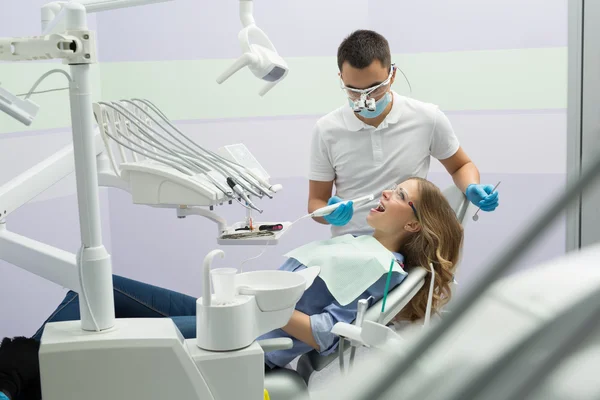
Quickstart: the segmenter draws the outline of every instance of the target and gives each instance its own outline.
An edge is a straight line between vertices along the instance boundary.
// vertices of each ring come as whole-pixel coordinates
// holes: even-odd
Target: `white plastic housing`
[[[137,162],[121,163],[121,177],[129,183],[134,204],[157,205],[172,205],[205,206],[215,205],[228,200],[223,193],[216,188],[207,178],[202,175],[189,176],[169,166],[150,160],[145,160]]]
[[[203,349],[211,351],[228,351],[241,349],[250,345],[261,335],[275,329],[285,326],[293,314],[294,306],[281,310],[267,313],[261,311],[256,303],[254,296],[241,296],[237,295],[235,304],[223,305],[214,305],[204,308],[202,298],[197,300],[197,346]]]
[[[262,346],[255,342],[243,349],[225,352],[213,352],[204,350],[195,345],[195,340],[186,340],[185,344],[198,369],[209,385],[211,392],[216,400],[223,399],[263,400],[265,384],[264,377],[264,352]],[[173,400],[182,400],[182,398],[172,396]],[[271,393],[271,398],[275,398],[276,393]]]
[[[138,319],[118,319],[114,329],[99,334],[82,332],[79,321],[59,322],[46,324],[39,355],[43,400],[83,399],[90,400],[105,400],[108,393],[111,400],[130,400],[134,399],[159,400],[174,398],[196,400],[215,400],[203,376],[198,370],[178,329],[170,319],[166,318]],[[244,390],[247,383],[242,379],[235,380],[240,390]],[[223,381],[215,381],[215,385],[223,384]],[[252,399],[259,399],[256,395]]]
[[[5,89],[0,86],[0,110],[4,112],[25,125],[28,126],[32,123],[38,112],[40,106],[29,100],[22,100]],[[0,54],[2,51],[2,43],[0,43]]]
[[[235,162],[251,170],[254,174],[258,174],[258,176],[267,182],[270,177],[266,170],[262,166],[249,150],[244,143],[236,143],[238,144],[227,145],[220,148],[219,147],[218,154],[227,159],[233,162]]]
[[[263,334],[286,325],[293,313],[296,304],[307,287],[307,282],[304,275],[285,271],[254,271],[236,275],[236,292],[241,293],[236,295],[233,304],[219,305],[215,304],[214,296],[210,297],[211,301],[209,306],[205,306],[208,302],[203,300],[208,297],[203,292],[203,298],[197,299],[197,346],[203,349],[214,351],[227,351],[239,349],[249,346],[258,337]],[[203,290],[207,290],[206,283]],[[209,255],[219,253],[211,252]]]
[[[238,274],[236,277],[236,291],[243,295],[251,295],[255,297],[257,304],[261,312],[271,312],[294,307],[306,289],[306,280],[304,276],[294,272],[274,270],[263,270],[261,271],[254,271]]]
[[[377,348],[386,348],[392,341],[399,342],[403,339],[391,329],[385,325],[379,324],[373,321],[364,321],[362,326],[358,326],[346,323],[337,322],[330,332],[336,335],[350,339],[354,345],[360,345]]]
[[[246,26],[239,32],[238,37],[243,54],[225,71],[217,78],[217,83],[221,84],[228,79],[239,70],[247,66],[254,75],[268,83],[259,91],[259,95],[263,96],[273,88],[273,87],[287,76],[289,69],[284,59],[278,54],[276,49],[266,34],[259,27],[252,23]]]
[[[333,327],[330,332],[335,335],[349,339],[360,344],[364,344],[361,337],[361,327],[352,324],[337,322]]]

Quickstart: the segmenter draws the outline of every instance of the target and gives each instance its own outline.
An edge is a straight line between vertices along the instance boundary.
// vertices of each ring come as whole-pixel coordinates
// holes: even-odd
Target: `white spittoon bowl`
[[[251,295],[255,296],[257,304],[261,311],[266,312],[278,311],[294,307],[302,295],[306,288],[306,278],[300,274],[294,272],[273,270],[266,270],[264,271],[255,271],[243,273],[236,275],[236,292],[243,295]]]

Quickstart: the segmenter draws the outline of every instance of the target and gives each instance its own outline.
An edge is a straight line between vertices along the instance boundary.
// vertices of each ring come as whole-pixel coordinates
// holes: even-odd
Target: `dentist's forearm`
[[[465,194],[467,187],[471,184],[480,184],[480,176],[479,172],[477,168],[473,162],[468,162],[452,174],[452,178],[456,186]]]
[[[310,317],[300,311],[294,310],[293,314],[288,323],[288,324],[283,327],[282,330],[297,339],[301,341],[318,350],[319,350],[319,346],[314,339],[311,326]]]

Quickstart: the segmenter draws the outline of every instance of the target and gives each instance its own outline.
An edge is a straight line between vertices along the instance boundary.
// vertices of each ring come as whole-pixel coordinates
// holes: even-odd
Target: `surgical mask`
[[[383,113],[385,109],[392,100],[392,95],[390,92],[390,84],[396,68],[392,63],[389,74],[386,80],[372,87],[365,89],[358,89],[346,86],[340,76],[340,82],[341,88],[347,93],[349,104],[355,113],[360,115],[365,118],[375,118]],[[375,102],[374,98],[378,98],[382,97]]]
[[[355,113],[365,118],[375,118],[382,114],[383,112],[392,100],[392,96],[391,92],[387,92],[383,97],[375,102],[375,110],[372,111],[366,108],[365,108]],[[354,110],[354,102],[350,99],[348,99],[349,105]]]

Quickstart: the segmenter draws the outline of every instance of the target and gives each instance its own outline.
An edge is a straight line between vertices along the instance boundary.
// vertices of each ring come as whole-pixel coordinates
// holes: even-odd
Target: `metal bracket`
[[[191,215],[197,215],[205,217],[214,222],[218,224],[218,237],[225,231],[227,227],[227,223],[225,219],[221,217],[214,213],[199,207],[194,207],[182,206],[177,209],[177,218],[184,218]]]

